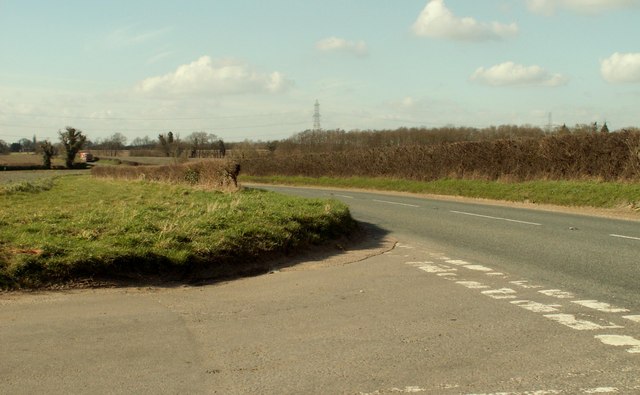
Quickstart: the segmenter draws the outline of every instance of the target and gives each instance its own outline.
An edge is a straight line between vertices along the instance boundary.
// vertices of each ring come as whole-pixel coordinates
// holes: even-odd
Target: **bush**
[[[283,175],[287,176],[332,177],[380,177],[427,181],[446,178],[494,180],[525,181],[542,179],[567,180],[591,179],[613,181],[640,180],[640,131],[626,131],[613,133],[556,134],[539,139],[500,140],[446,143],[428,146],[407,146],[366,149],[325,153],[262,156],[243,160],[243,170],[247,175],[262,176]]]
[[[165,166],[97,166],[92,169],[92,175],[96,177],[125,179],[132,180],[142,180],[173,183],[178,184],[187,184],[200,186],[212,189],[237,189],[237,177],[241,168],[238,163],[232,161],[222,160],[208,160],[198,162]]]

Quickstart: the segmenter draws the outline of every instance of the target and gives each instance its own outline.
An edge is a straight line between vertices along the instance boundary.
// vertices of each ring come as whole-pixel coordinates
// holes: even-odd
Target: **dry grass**
[[[237,179],[240,169],[239,164],[235,162],[226,160],[208,160],[198,162],[160,166],[97,166],[92,169],[92,175],[96,177],[131,180],[141,180],[159,182],[165,182],[175,184],[185,184],[218,190],[237,190]]]

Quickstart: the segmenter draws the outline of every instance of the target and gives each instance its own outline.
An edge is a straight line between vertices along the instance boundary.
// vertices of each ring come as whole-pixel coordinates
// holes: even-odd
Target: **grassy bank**
[[[352,231],[355,225],[346,206],[332,200],[304,200],[256,190],[248,190],[227,194],[162,183],[97,179],[87,176],[57,178],[50,184],[43,182],[32,188],[0,187],[0,288],[30,286],[59,282],[80,277],[101,276],[161,275],[176,278],[211,277],[257,271],[267,258],[291,252],[307,245],[316,244]]]
[[[585,181],[556,181],[502,182],[472,180],[446,179],[426,182],[379,178],[354,177],[348,178],[338,178],[286,177],[280,176],[260,177],[241,175],[241,181],[246,182],[315,186],[366,189],[457,196],[519,202],[526,202],[567,206],[582,206],[604,208],[629,207],[636,210],[640,210],[640,183],[628,183]]]

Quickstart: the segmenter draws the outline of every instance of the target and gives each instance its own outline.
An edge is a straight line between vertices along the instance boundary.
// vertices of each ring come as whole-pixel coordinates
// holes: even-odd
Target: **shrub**
[[[268,155],[242,160],[243,171],[249,175],[262,176],[276,175],[322,177],[350,177],[354,176],[394,178],[427,181],[445,178],[524,181],[543,179],[565,180],[570,179],[578,180],[589,179],[613,181],[640,180],[640,131],[625,131],[613,133],[601,133],[557,134],[538,139],[521,139],[444,143],[427,146],[412,146],[386,147],[324,153],[281,155]]]
[[[207,188],[220,190],[237,189],[237,177],[240,170],[240,165],[236,162],[224,160],[207,160],[198,162],[183,164],[177,164],[166,166],[97,166],[92,169],[92,175],[96,177],[116,178],[132,180],[142,180],[174,183],[178,184],[183,183],[200,186]]]

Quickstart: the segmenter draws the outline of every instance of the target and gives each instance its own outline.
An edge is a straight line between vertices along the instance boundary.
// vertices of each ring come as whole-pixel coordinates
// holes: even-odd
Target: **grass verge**
[[[244,182],[351,188],[457,196],[498,200],[567,206],[577,206],[603,208],[612,208],[625,207],[640,211],[640,183],[627,183],[584,181],[558,181],[502,182],[475,180],[445,179],[428,182],[393,179],[357,177],[345,178],[335,178],[289,177],[281,176],[259,177],[243,175],[239,179]]]
[[[254,272],[270,257],[290,253],[300,248],[349,234],[356,226],[346,206],[337,201],[294,198],[258,190],[243,190],[234,194],[207,191],[186,186],[137,181],[117,181],[77,176],[56,178],[50,188],[12,190],[0,198],[0,288],[34,287],[94,276],[106,277],[159,275],[165,278],[208,278]]]

